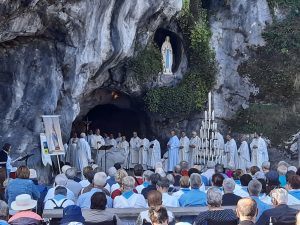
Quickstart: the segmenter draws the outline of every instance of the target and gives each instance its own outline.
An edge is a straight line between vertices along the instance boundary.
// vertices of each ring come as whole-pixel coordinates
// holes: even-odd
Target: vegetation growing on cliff
[[[236,131],[243,133],[251,133],[258,132],[263,134],[271,139],[273,145],[279,144],[286,140],[293,134],[299,129],[300,117],[293,112],[287,108],[280,104],[270,104],[252,103],[248,109],[239,111],[237,114],[237,118],[233,121],[230,121],[229,125]]]
[[[299,0],[284,1],[278,0],[269,0],[270,6],[283,6],[289,8],[290,13],[284,21],[276,21],[266,29],[263,35],[266,42],[266,46],[260,47],[255,50],[249,60],[243,63],[239,68],[239,74],[249,77],[250,81],[256,85],[259,89],[259,94],[252,99],[257,103],[250,105],[249,109],[238,112],[237,119],[231,122],[235,130],[250,133],[248,132],[261,131],[271,138],[275,144],[279,143],[285,138],[294,133],[300,128],[295,125],[300,124],[300,115],[292,110],[300,96],[299,80],[300,72],[300,14],[299,15],[300,4]]]
[[[208,23],[207,12],[205,9],[201,8],[199,1],[191,0],[192,1],[184,0],[184,7],[178,20],[179,26],[181,27],[184,37],[183,38],[185,49],[188,49],[189,71],[177,87],[164,87],[152,89],[146,94],[145,101],[150,112],[154,112],[166,117],[180,116],[185,117],[195,110],[200,110],[203,108],[206,98],[208,92],[214,84],[216,71],[215,66],[214,55],[210,47],[209,42],[211,35]]]
[[[137,55],[128,62],[127,67],[129,70],[133,71],[135,77],[139,84],[142,84],[150,80],[154,80],[162,69],[162,60],[160,51],[159,47],[151,42],[146,46],[146,48],[141,51],[139,51]]]

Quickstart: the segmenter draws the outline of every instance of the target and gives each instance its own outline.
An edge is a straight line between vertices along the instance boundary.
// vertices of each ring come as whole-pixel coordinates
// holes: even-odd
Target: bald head
[[[257,205],[256,201],[250,198],[243,198],[238,201],[236,211],[238,218],[239,216],[240,221],[248,220],[255,221],[255,218],[257,214]]]

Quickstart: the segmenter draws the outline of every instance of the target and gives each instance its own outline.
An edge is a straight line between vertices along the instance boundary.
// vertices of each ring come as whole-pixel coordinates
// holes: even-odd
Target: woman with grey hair
[[[145,199],[143,195],[132,192],[135,186],[135,179],[131,176],[127,176],[122,179],[122,186],[121,191],[122,189],[122,194],[119,196],[115,197],[113,207],[116,208],[147,208],[147,204]]]
[[[194,223],[194,225],[198,225],[215,224],[220,223],[230,225],[236,225],[237,223],[237,218],[233,210],[231,209],[224,209],[221,207],[222,203],[222,193],[219,189],[215,187],[212,187],[208,189],[207,193],[207,197],[208,211],[202,212],[198,215]]]

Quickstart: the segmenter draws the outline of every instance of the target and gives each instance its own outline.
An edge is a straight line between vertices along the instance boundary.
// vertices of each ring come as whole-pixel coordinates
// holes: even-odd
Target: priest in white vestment
[[[93,131],[91,130],[89,130],[88,135],[87,134],[86,139],[87,141],[91,148],[91,142],[93,134]]]
[[[191,167],[195,164],[200,164],[200,153],[201,139],[198,137],[196,132],[194,130],[192,133],[192,137],[191,137],[189,145],[190,149],[190,160],[189,162]]]
[[[269,161],[268,151],[267,149],[267,145],[266,141],[262,138],[262,134],[260,134],[259,137],[259,139],[262,143],[263,149],[262,153],[264,154],[262,156],[263,162],[267,161],[265,162]]]
[[[90,162],[92,162],[91,155],[91,151],[90,147],[88,143],[85,139],[86,135],[85,133],[81,133],[80,138],[77,144],[77,149],[76,147],[78,165],[77,169],[83,173],[83,168],[89,165]]]
[[[114,140],[114,135],[112,134],[111,133],[108,141],[108,145],[112,145],[112,148],[108,150],[112,150],[116,148],[117,144],[117,142],[115,138]]]
[[[133,136],[130,141],[130,168],[132,168],[137,164],[139,163],[139,152],[141,144],[141,139],[138,137],[137,132],[133,132]]]
[[[160,162],[161,158],[161,149],[159,141],[154,137],[153,136],[151,143],[150,141],[148,156],[148,168],[151,169],[155,169],[155,166],[157,162]]]
[[[168,171],[173,171],[174,167],[179,163],[179,152],[180,142],[177,136],[176,135],[175,130],[171,131],[171,137],[167,145],[168,149]]]
[[[224,154],[225,144],[223,135],[219,132],[217,132],[219,131],[215,132],[215,140],[214,142],[215,146],[218,150],[218,156],[219,154],[217,161],[219,163],[223,163],[221,164],[225,165],[224,163],[225,159],[223,158],[226,158]]]
[[[122,142],[122,135],[119,131],[118,133],[118,137],[115,139],[117,143],[117,145]]]
[[[179,160],[180,162],[183,161],[189,162],[189,145],[190,141],[188,137],[187,137],[185,132],[181,132],[180,145],[180,151]]]
[[[251,143],[250,146],[252,157],[252,165],[254,166],[258,166],[260,169],[262,166],[262,164],[265,160],[264,153],[267,152],[266,145],[263,139],[258,136],[256,132],[254,135],[254,138]]]
[[[244,173],[246,172],[246,168],[250,168],[249,167],[251,164],[249,151],[249,147],[247,141],[246,142],[245,137],[242,137],[241,141],[242,139],[241,145],[238,150],[238,164],[237,169],[241,169],[245,172]]]
[[[120,141],[117,145],[117,149],[120,151],[124,151],[125,155],[125,159],[124,161],[123,168],[128,169],[129,169],[129,157],[128,159],[129,153],[129,144],[126,140],[126,138],[127,137],[123,136],[122,137],[121,143]]]
[[[92,156],[93,160],[95,157],[96,164],[100,166],[101,165],[105,162],[102,162],[101,164],[101,160],[105,153],[105,151],[103,150],[97,150],[100,148],[104,145],[105,145],[105,141],[103,137],[100,134],[100,130],[98,129],[96,129],[95,133],[91,138],[91,148]]]
[[[238,157],[236,141],[228,134],[226,137],[227,139],[227,141],[225,145],[225,152],[227,160],[227,162],[226,166],[224,165],[225,168],[228,168],[237,169],[238,163]]]
[[[77,138],[77,134],[78,133],[74,132],[71,139],[70,140],[68,146],[67,153],[66,151],[65,161],[70,163],[71,166],[75,167],[79,166],[78,165],[77,159],[76,154],[77,156],[76,151],[77,143],[79,139]]]
[[[145,170],[146,169],[147,169],[148,156],[148,152],[150,144],[149,140],[145,137],[143,138],[142,138],[140,143],[139,158],[139,164],[141,164]]]

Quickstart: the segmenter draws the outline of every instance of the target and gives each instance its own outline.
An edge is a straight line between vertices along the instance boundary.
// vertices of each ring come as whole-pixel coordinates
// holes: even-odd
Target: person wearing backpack
[[[54,198],[47,200],[45,203],[44,209],[61,209],[66,207],[70,205],[74,205],[74,202],[71,200],[67,199],[67,190],[65,187],[61,186],[57,186],[55,189],[54,196]]]

